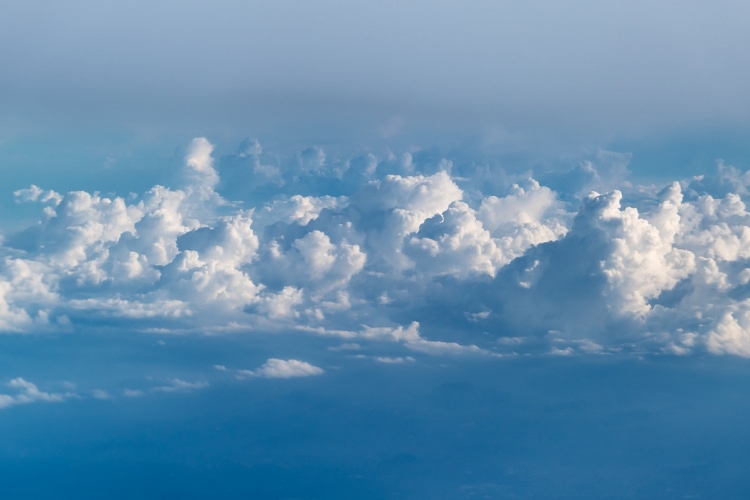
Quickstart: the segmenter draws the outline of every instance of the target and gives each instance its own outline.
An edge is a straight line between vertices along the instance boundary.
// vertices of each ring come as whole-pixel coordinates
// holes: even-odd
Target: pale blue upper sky
[[[343,0],[258,2],[220,1],[47,2],[5,1],[0,19],[0,91],[4,122],[18,120],[32,127],[53,117],[80,125],[96,123],[199,134],[247,126],[259,133],[299,127],[309,133],[328,119],[347,129],[356,123],[397,133],[398,124],[433,123],[457,129],[468,128],[491,137],[531,132],[588,142],[679,129],[748,125],[750,106],[746,85],[750,72],[750,32],[746,29],[750,8],[746,2],[619,2],[579,1],[479,2],[415,1],[348,2]]]

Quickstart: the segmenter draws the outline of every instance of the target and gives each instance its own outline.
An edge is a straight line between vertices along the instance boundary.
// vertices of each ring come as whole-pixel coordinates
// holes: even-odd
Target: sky
[[[499,498],[741,498],[748,492],[745,415],[750,369],[750,178],[747,3],[736,2],[382,2],[367,4],[325,0],[318,2],[6,2],[0,14],[0,381],[0,421],[7,437],[0,456],[10,498]]]

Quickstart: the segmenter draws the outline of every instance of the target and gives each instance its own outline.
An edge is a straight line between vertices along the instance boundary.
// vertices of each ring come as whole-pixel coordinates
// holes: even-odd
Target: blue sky
[[[0,16],[0,253],[0,418],[8,436],[0,460],[11,497],[211,498],[741,497],[747,490],[744,415],[750,350],[750,180],[747,5],[739,2],[381,2],[369,5],[329,0],[304,2],[8,2]]]

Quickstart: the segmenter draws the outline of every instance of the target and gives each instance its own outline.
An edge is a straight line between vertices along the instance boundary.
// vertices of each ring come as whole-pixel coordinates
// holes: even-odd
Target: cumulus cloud
[[[50,203],[53,205],[58,205],[62,200],[62,196],[58,193],[52,190],[46,191],[43,190],[37,186],[32,184],[29,188],[16,190],[13,194],[17,202],[39,201],[43,203]]]
[[[306,362],[293,359],[286,360],[269,358],[262,366],[255,370],[238,370],[239,374],[253,377],[268,378],[278,378],[285,379],[321,375],[325,372],[323,369],[310,364]]]
[[[6,233],[0,246],[0,329],[4,332],[60,331],[99,321],[120,322],[144,331],[174,332],[201,331],[297,330],[364,343],[389,342],[429,355],[483,355],[521,351],[585,353],[610,353],[620,349],[685,355],[694,352],[750,356],[750,215],[746,208],[750,175],[720,163],[715,173],[656,187],[632,185],[627,179],[627,155],[600,153],[596,160],[559,174],[513,176],[415,151],[338,158],[317,146],[293,154],[287,162],[265,153],[257,141],[245,142],[235,154],[216,159],[212,143],[199,137],[188,145],[182,176],[171,186],[156,186],[138,196],[123,197],[78,191],[61,194],[35,185],[13,192],[17,202],[39,206],[39,221],[24,230]],[[177,382],[157,390],[170,391],[190,388]]]
[[[557,239],[568,232],[563,220],[564,214],[551,190],[530,179],[525,190],[517,184],[512,185],[512,193],[502,198],[491,196],[484,199],[476,212],[464,202],[454,202],[443,212],[424,222],[409,242],[412,258],[426,271],[435,274],[449,274],[464,277],[472,273],[482,273],[494,276],[499,269],[521,255],[531,246]]]
[[[708,350],[715,354],[734,354],[746,357],[750,357],[750,303],[746,300],[736,306],[731,307],[732,310],[726,311],[710,332],[707,339]]]
[[[219,183],[219,177],[216,171],[213,167],[214,160],[211,154],[215,147],[205,138],[202,137],[193,139],[190,145],[185,161],[188,171],[188,175],[192,177],[198,182],[193,183],[200,191],[200,195],[204,198],[210,197],[213,193],[213,188]]]
[[[617,190],[606,196],[593,195],[589,198],[590,216],[596,217],[598,224],[612,243],[612,248],[600,267],[607,280],[607,293],[610,297],[609,305],[618,314],[644,315],[651,310],[648,300],[658,297],[663,290],[671,290],[681,279],[685,278],[695,270],[695,258],[691,251],[674,247],[675,237],[680,227],[679,207],[682,200],[679,184],[674,183],[664,191],[661,204],[646,218],[641,217],[634,207],[620,208],[622,194]]]

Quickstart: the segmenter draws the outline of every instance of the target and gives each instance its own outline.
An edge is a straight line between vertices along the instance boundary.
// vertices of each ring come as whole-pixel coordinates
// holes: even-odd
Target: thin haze
[[[213,116],[266,119],[338,114],[375,121],[392,116],[495,127],[565,130],[612,135],[644,134],[650,130],[746,124],[750,103],[746,90],[750,69],[750,32],[746,29],[750,10],[746,2],[458,2],[394,1],[363,3],[328,0],[317,2],[65,2],[5,2],[0,17],[0,54],[2,106],[16,118],[56,114],[88,120],[158,120],[171,127]]]

